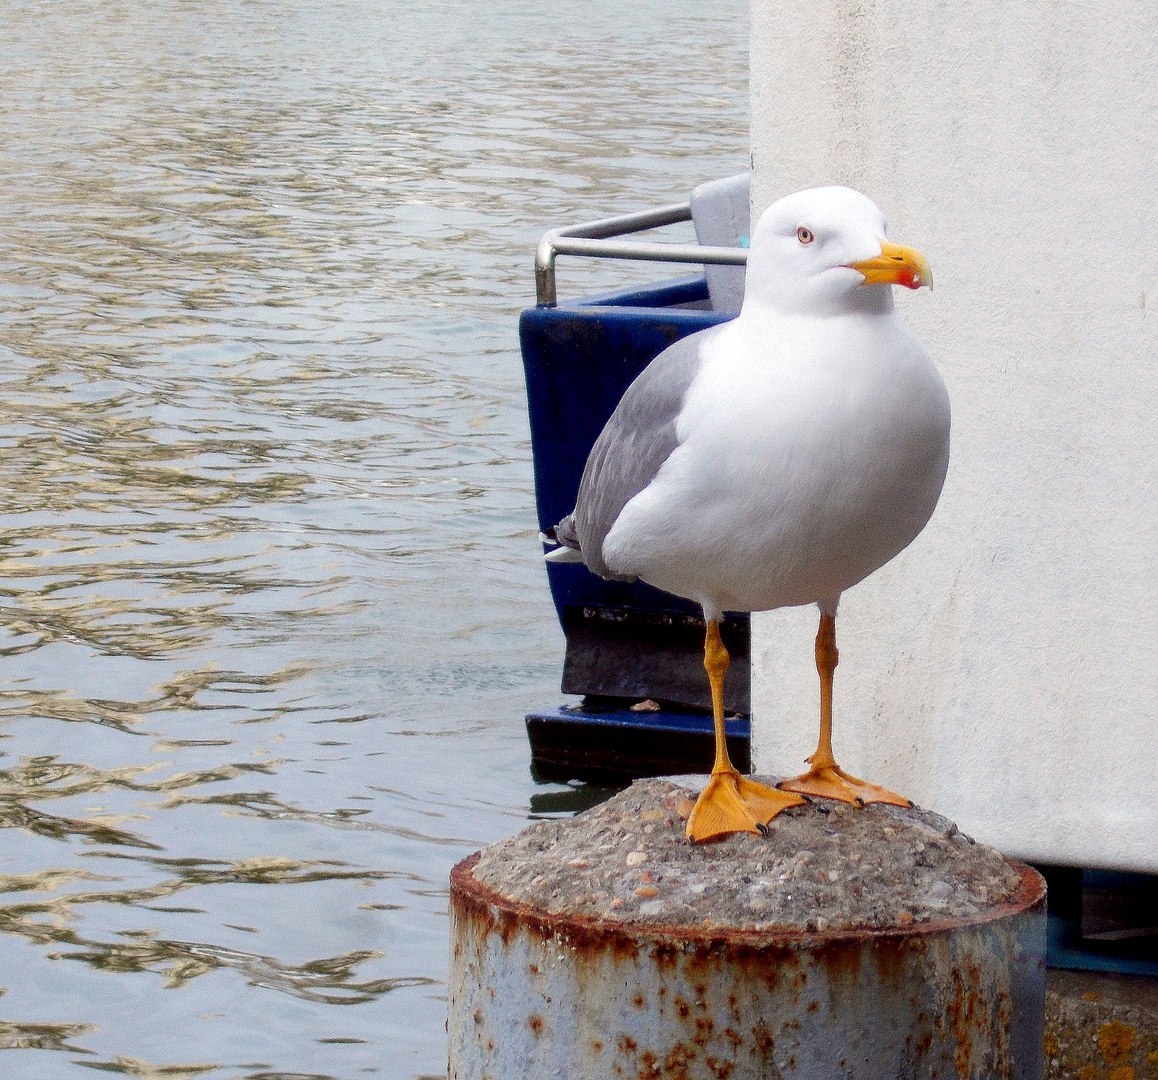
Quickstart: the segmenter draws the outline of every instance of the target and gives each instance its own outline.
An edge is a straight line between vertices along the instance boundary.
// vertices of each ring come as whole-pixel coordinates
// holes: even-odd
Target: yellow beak
[[[899,284],[911,289],[917,289],[923,285],[932,286],[932,277],[928,262],[922,254],[914,249],[881,241],[881,255],[848,266],[864,275],[864,284]]]

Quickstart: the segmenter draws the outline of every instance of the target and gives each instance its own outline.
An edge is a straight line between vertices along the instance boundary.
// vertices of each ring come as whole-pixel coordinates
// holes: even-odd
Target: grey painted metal
[[[692,190],[690,201],[691,215],[698,243],[704,245],[734,247],[746,244],[751,236],[750,203],[750,172],[746,172],[702,183]],[[707,265],[704,269],[712,310],[733,313],[739,313],[744,297],[746,272],[743,266]]]
[[[452,1080],[662,1080],[935,1080],[1041,1080],[1043,1073],[1045,886],[1039,874],[1024,865],[1019,897],[974,918],[877,931],[822,933],[677,928],[546,914],[499,896],[473,880],[474,856],[456,866],[451,879],[452,941],[449,1074]]]
[[[544,234],[537,247],[535,263],[537,306],[554,306],[557,302],[555,263],[558,254],[634,260],[707,264],[746,265],[747,249],[695,245],[621,241],[612,238],[691,220],[690,202],[665,206],[646,211],[553,229]]]

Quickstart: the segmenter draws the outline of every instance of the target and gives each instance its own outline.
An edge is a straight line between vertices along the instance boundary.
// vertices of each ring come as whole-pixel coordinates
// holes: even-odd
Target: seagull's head
[[[752,235],[746,280],[746,301],[787,314],[822,315],[856,311],[891,311],[893,284],[915,289],[932,283],[928,263],[918,251],[888,242],[883,212],[865,195],[847,187],[830,186],[799,191],[776,201],[761,216]]]

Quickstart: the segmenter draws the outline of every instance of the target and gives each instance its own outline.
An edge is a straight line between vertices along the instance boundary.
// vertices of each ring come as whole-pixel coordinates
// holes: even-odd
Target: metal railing
[[[691,203],[681,203],[627,215],[553,229],[544,234],[537,247],[535,265],[537,306],[553,307],[557,302],[555,262],[559,254],[634,260],[729,265],[747,265],[747,249],[680,244],[616,241],[611,238],[691,220]]]

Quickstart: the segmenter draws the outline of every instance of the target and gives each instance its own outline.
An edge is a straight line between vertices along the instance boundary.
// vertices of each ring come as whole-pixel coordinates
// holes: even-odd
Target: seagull
[[[837,660],[835,621],[840,595],[897,555],[919,534],[935,510],[949,458],[950,407],[946,388],[933,362],[894,310],[892,287],[932,285],[928,262],[918,251],[888,242],[883,212],[866,196],[847,187],[829,186],[795,192],[764,211],[751,237],[744,304],[736,319],[683,338],[658,355],[631,384],[588,455],[574,510],[544,537],[558,544],[547,560],[577,562],[607,579],[644,582],[701,605],[706,626],[705,657],[714,714],[715,758],[710,779],[687,820],[687,838],[696,843],[738,832],[763,833],[776,814],[812,795],[863,805],[875,801],[910,807],[909,799],[843,772],[832,751],[832,687]],[[718,629],[724,611],[757,611],[815,603],[820,611],[815,657],[821,684],[820,737],[807,772],[772,789],[740,774],[729,758],[724,735],[723,683],[729,660]]]

